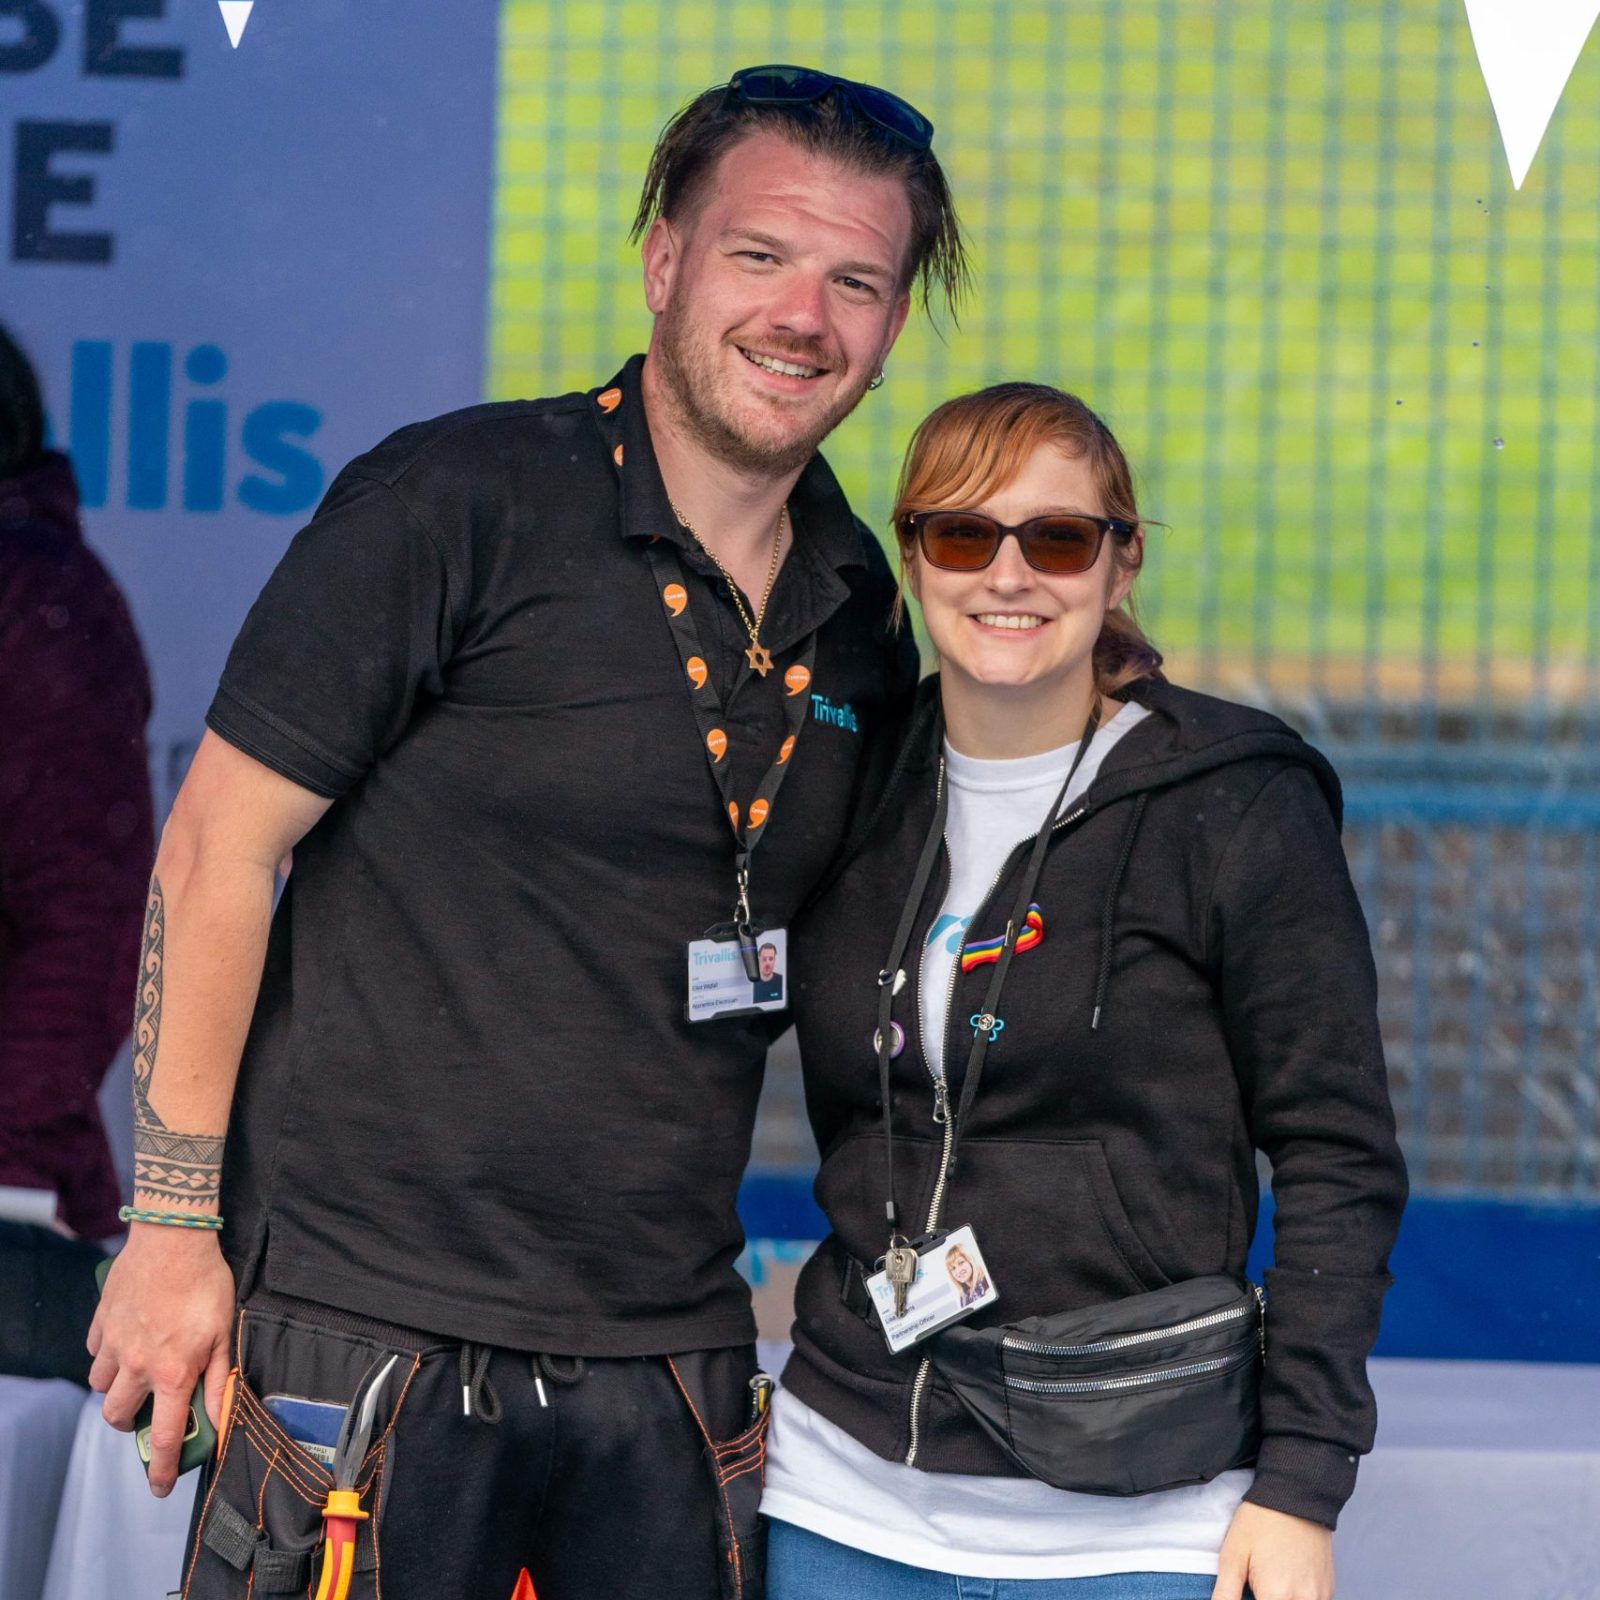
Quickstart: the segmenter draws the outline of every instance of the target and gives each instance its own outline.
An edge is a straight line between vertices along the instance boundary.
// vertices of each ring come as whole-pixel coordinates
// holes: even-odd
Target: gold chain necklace
[[[770,651],[759,642],[759,634],[780,564],[784,528],[788,521],[788,505],[781,506],[774,536],[772,554],[765,585],[753,621],[745,605],[738,586],[729,570],[711,549],[669,496],[669,505],[680,524],[688,531],[728,584],[735,606],[750,639],[750,646],[745,652],[747,663],[762,678],[772,669],[774,662]]]

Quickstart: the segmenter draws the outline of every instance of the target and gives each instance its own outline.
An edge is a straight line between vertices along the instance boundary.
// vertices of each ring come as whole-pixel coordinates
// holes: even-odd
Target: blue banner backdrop
[[[401,424],[482,399],[496,92],[497,7],[489,1],[258,1],[236,51],[213,0],[17,0],[0,6],[0,317],[38,363],[55,440],[73,454],[89,537],[124,585],[151,660],[158,692],[151,737],[158,806],[171,801],[232,638],[254,594],[341,464]]]

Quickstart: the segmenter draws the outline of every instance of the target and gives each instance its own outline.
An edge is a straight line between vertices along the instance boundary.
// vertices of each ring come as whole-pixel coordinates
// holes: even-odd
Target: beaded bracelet
[[[129,1206],[123,1206],[118,1213],[119,1220],[125,1223],[138,1222],[216,1232],[222,1228],[223,1220],[220,1215],[186,1213]]]

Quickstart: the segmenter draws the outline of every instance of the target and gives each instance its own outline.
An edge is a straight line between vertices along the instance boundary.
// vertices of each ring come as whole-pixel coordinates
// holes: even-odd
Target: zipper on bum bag
[[[1260,1316],[1264,1308],[1260,1289],[1250,1285],[1255,1290],[1256,1304],[1245,1303],[1166,1327],[1113,1336],[1088,1343],[1071,1345],[1030,1340],[1016,1334],[1007,1334],[1001,1341],[1003,1348],[1033,1355],[1060,1357],[1088,1356],[1108,1353],[1183,1336],[1245,1318],[1253,1313]]]
[[[1088,1394],[1117,1392],[1219,1372],[1255,1359],[1255,1349],[1252,1345],[1231,1354],[1179,1366],[1138,1373],[1078,1380],[1050,1380],[1030,1379],[1007,1374],[1003,1382],[1008,1389],[1041,1394]]]

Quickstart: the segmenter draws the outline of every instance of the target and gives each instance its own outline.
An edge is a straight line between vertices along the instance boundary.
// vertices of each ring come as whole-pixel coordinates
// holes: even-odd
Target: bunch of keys
[[[915,1281],[919,1259],[916,1250],[908,1244],[895,1245],[892,1241],[884,1256],[884,1271],[894,1294],[894,1316],[901,1317],[905,1316],[907,1298],[910,1288]]]

